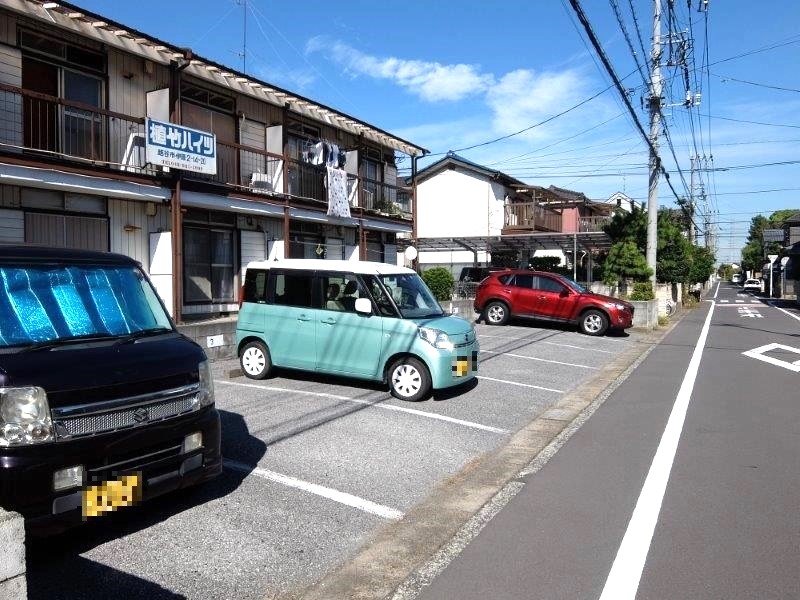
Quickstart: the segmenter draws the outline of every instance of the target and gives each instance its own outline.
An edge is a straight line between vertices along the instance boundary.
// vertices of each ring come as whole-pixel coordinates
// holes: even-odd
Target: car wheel
[[[497,301],[493,301],[486,306],[484,312],[484,319],[487,324],[492,325],[503,325],[509,320],[509,309],[505,303]]]
[[[240,355],[240,365],[244,374],[249,378],[254,379],[263,379],[267,377],[272,369],[271,357],[267,348],[262,342],[256,341],[252,341],[245,345]]]
[[[601,311],[592,309],[587,311],[582,314],[579,323],[581,331],[585,334],[595,336],[601,336],[608,328],[609,324],[607,316]]]
[[[389,383],[391,394],[398,399],[415,402],[422,400],[428,395],[431,389],[431,378],[427,368],[420,360],[412,357],[406,357],[400,359],[393,364],[389,372]]]

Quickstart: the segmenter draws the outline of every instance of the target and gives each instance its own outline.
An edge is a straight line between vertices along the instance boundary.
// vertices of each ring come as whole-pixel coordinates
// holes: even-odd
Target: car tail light
[[[239,309],[241,309],[244,299],[245,292],[244,290],[244,286],[240,286],[239,289],[238,299],[238,303]]]

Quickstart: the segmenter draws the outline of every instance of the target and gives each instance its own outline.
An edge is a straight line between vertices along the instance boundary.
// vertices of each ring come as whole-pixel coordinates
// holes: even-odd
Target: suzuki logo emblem
[[[141,423],[145,422],[149,420],[149,409],[141,407],[135,410],[133,414],[133,418],[137,423]]]

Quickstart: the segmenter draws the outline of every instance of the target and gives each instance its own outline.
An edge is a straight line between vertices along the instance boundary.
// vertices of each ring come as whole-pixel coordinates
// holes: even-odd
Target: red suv
[[[570,279],[556,274],[526,270],[507,270],[490,274],[478,285],[474,306],[476,312],[480,313],[488,325],[503,325],[512,317],[525,317],[557,322],[577,324],[584,334],[600,336],[609,328],[624,329],[632,326],[634,308],[631,304],[620,299],[593,293]]]

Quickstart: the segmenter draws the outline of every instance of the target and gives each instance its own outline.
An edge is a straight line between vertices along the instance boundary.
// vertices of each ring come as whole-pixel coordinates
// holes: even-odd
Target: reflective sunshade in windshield
[[[405,274],[381,275],[381,280],[391,295],[404,318],[421,318],[434,317],[443,315],[443,311],[431,292],[419,276],[413,273]]]
[[[0,266],[0,347],[24,345],[85,336],[122,336],[144,330],[172,327],[153,289],[139,270],[133,267],[71,266]]]

